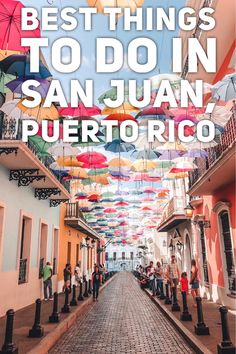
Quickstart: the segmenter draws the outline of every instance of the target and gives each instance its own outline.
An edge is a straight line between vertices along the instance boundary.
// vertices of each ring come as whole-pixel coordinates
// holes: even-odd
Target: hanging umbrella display
[[[14,93],[23,94],[22,89],[22,85],[25,81],[30,80],[32,79],[37,81],[40,85],[37,87],[30,85],[32,86],[29,86],[30,89],[39,93],[40,93],[41,97],[44,98],[46,97],[48,90],[50,86],[50,82],[47,80],[32,76],[33,77],[19,77],[15,79],[12,78],[12,81],[6,83],[7,88],[13,92]]]
[[[0,108],[0,110],[5,113],[8,117],[11,117],[17,120],[22,119],[30,119],[30,117],[26,114],[21,111],[17,106],[20,100],[19,99],[15,99],[5,102]]]
[[[3,93],[4,94],[10,91],[7,85],[10,82],[15,78],[13,75],[7,74],[1,71],[0,72],[0,93]]]
[[[114,113],[107,116],[107,117],[102,120],[117,120],[119,123],[120,124],[125,121],[128,120],[135,121],[136,123],[136,120],[132,115],[128,114],[116,113]]]
[[[215,84],[212,88],[212,96],[218,100],[230,101],[228,100],[236,99],[236,75],[234,72],[233,74],[229,74],[225,76],[222,80]]]
[[[156,167],[156,162],[152,160],[146,160],[140,159],[142,160],[136,160],[132,165],[132,170],[139,172],[145,172],[149,170],[157,168]]]
[[[124,142],[122,140],[118,139],[115,139],[111,142],[107,143],[104,147],[106,151],[114,152],[115,153],[127,152],[135,149],[135,146],[133,144]]]
[[[43,140],[40,136],[36,135],[35,136],[29,137],[29,143],[32,144],[36,153],[39,157],[47,157],[51,155],[48,153],[48,149],[54,144],[50,143],[49,143]]]
[[[156,159],[162,155],[158,152],[150,149],[145,149],[143,150],[136,151],[138,150],[136,150],[131,153],[131,156],[137,159],[151,160],[155,160]]]
[[[51,137],[54,135],[54,126],[53,122],[49,121],[47,125],[47,134],[50,138]],[[59,139],[63,139],[63,126],[61,123],[59,126]],[[39,129],[37,133],[38,136],[42,136],[42,124],[39,124]]]
[[[76,158],[76,157],[70,155],[68,156],[62,156],[58,157],[56,161],[59,166],[78,167],[81,167],[83,164],[79,162]]]
[[[5,58],[11,55],[15,55],[20,54],[22,53],[18,51],[8,50],[4,50],[0,49],[0,61],[4,60]]]
[[[81,116],[86,117],[90,117],[94,115],[100,115],[101,113],[101,112],[100,108],[95,105],[94,105],[91,107],[85,107],[85,105],[81,102],[80,102],[77,107],[71,107],[71,105],[67,105],[69,106],[64,108],[59,108],[59,114],[62,116],[81,117]]]
[[[112,88],[104,93],[98,97],[98,101],[100,104],[104,104],[104,100],[107,99],[116,100],[117,98],[117,90],[114,88]],[[124,94],[124,98],[125,102],[128,102],[129,100],[129,88],[127,87],[125,87]],[[141,95],[142,94],[141,89],[142,88],[138,88],[136,94],[137,97]]]
[[[102,111],[101,113],[102,115],[119,114],[130,114],[134,112],[138,112],[139,110],[139,109],[133,106],[126,102],[125,101],[122,105],[116,108],[105,107]]]
[[[107,160],[106,156],[100,153],[96,152],[85,152],[80,154],[76,157],[78,161],[79,161],[85,164],[91,165],[98,164],[102,164],[106,162]]]
[[[24,98],[17,103],[17,107],[25,114],[27,114],[30,118],[34,117],[33,118],[40,122],[43,120],[58,120],[59,118],[58,112],[56,108],[53,104],[49,107],[44,107],[42,102],[37,106],[33,108],[28,108],[24,106],[23,102]]]
[[[68,143],[61,142],[56,144],[55,145],[48,149],[48,151],[51,155],[60,157],[61,156],[63,157],[68,156],[72,156],[77,155],[79,151],[77,148],[74,148]]]
[[[69,175],[75,178],[82,179],[84,179],[88,178],[87,172],[82,168],[80,167],[73,167],[69,173]]]
[[[0,69],[6,73],[9,74],[22,77],[29,77],[33,75],[38,77],[39,78],[44,79],[52,76],[50,72],[42,62],[40,62],[39,68],[39,72],[32,72],[30,71],[30,67],[29,56],[27,55],[11,55],[6,58],[0,62]]]
[[[39,26],[36,30],[26,31],[22,30],[21,18],[21,12],[24,7],[22,3],[18,1],[6,0],[0,0],[0,21],[1,25],[0,38],[0,49],[11,50],[16,51],[27,52],[29,48],[21,46],[21,38],[35,38],[40,37],[40,31]]]

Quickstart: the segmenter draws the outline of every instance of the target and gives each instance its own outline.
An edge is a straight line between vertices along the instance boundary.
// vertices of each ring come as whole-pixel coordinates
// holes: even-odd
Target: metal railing
[[[21,120],[16,120],[15,118],[9,117],[5,115],[2,113],[0,113],[0,140],[10,140],[14,141],[21,140],[22,138],[22,133]],[[50,172],[50,174],[51,172],[69,193],[70,191],[70,182],[68,181],[63,180],[63,177],[57,174],[51,169],[50,170],[50,165],[55,161],[52,156],[48,155],[49,156],[41,155],[37,150],[37,149],[34,144],[29,141],[30,142],[26,143],[27,147],[31,150]]]
[[[19,273],[18,282],[19,284],[24,283],[26,282],[26,278],[27,266],[27,259],[20,259],[19,269]]]
[[[72,218],[81,219],[86,222],[86,221],[79,207],[79,203],[77,202],[72,203],[68,202],[70,203],[66,203],[66,212],[65,217],[68,218]]]
[[[216,161],[220,159],[225,152],[236,142],[236,105],[232,110],[232,115],[225,127],[224,132],[220,136],[218,145],[212,148],[206,149],[207,153],[208,153],[208,157],[204,159],[198,158],[196,160],[196,165],[199,167],[189,173],[189,189],[204,175],[207,170],[209,170]]]
[[[185,214],[184,208],[186,207],[186,197],[184,196],[174,196],[174,197],[170,199],[170,200],[164,209],[163,214],[161,219],[160,224],[174,215],[180,215]]]

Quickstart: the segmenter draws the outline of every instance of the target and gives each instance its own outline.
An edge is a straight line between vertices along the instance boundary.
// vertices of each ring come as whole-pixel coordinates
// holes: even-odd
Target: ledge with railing
[[[171,217],[175,215],[185,215],[185,213],[184,209],[186,206],[186,197],[184,196],[175,196],[173,197],[172,197],[164,209],[160,223],[160,225]]]
[[[86,222],[86,220],[83,215],[79,207],[79,203],[77,202],[71,203],[73,202],[68,202],[70,203],[66,203],[66,211],[65,218],[72,219],[72,218],[79,219],[80,219]]]
[[[0,140],[22,141],[22,135],[21,120],[6,116],[1,111],[0,114]],[[70,192],[70,182],[68,181],[63,180],[63,176],[56,174],[51,168],[50,170],[50,165],[55,161],[52,156],[48,155],[41,155],[37,150],[34,144],[29,141],[30,142],[26,143],[28,147],[33,153],[44,165],[44,166],[50,171],[51,175],[52,173],[68,192]]]
[[[232,110],[232,115],[225,127],[224,132],[220,136],[218,145],[214,147],[206,149],[208,155],[205,159],[197,158],[196,161],[196,165],[199,167],[189,173],[189,189],[217,162],[229,149],[233,147],[236,142],[236,106],[235,104]]]

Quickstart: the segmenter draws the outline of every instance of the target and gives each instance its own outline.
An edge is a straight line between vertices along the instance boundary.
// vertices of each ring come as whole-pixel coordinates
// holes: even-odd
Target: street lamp
[[[193,214],[193,212],[194,208],[189,204],[184,208],[185,214],[185,216],[191,218],[192,218]]]

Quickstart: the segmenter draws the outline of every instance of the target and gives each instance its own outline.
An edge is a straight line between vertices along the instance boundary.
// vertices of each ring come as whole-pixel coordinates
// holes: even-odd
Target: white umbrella
[[[236,75],[234,72],[233,74],[229,74],[225,76],[222,80],[215,84],[212,89],[213,97],[219,100],[230,101],[228,100],[235,99],[236,97]]]
[[[214,123],[224,127],[232,115],[232,112],[231,112],[226,108],[223,106],[215,106],[215,107],[212,113],[210,114],[203,114],[197,115],[197,118],[200,120],[205,120],[203,119],[210,120]]]
[[[153,90],[157,89],[160,87],[162,80],[167,80],[170,82],[171,86],[178,87],[180,83],[181,79],[181,77],[175,74],[171,74],[165,73],[167,74],[159,74],[152,77],[150,79],[152,87]]]
[[[8,101],[3,104],[0,109],[3,113],[4,113],[9,117],[15,118],[16,120],[21,119],[31,119],[33,118],[28,115],[23,113],[17,106],[17,105],[20,100],[21,99],[15,99]]]
[[[48,151],[51,155],[56,156],[77,156],[80,151],[78,148],[73,147],[68,143],[61,142],[61,143],[56,144],[49,148]]]

